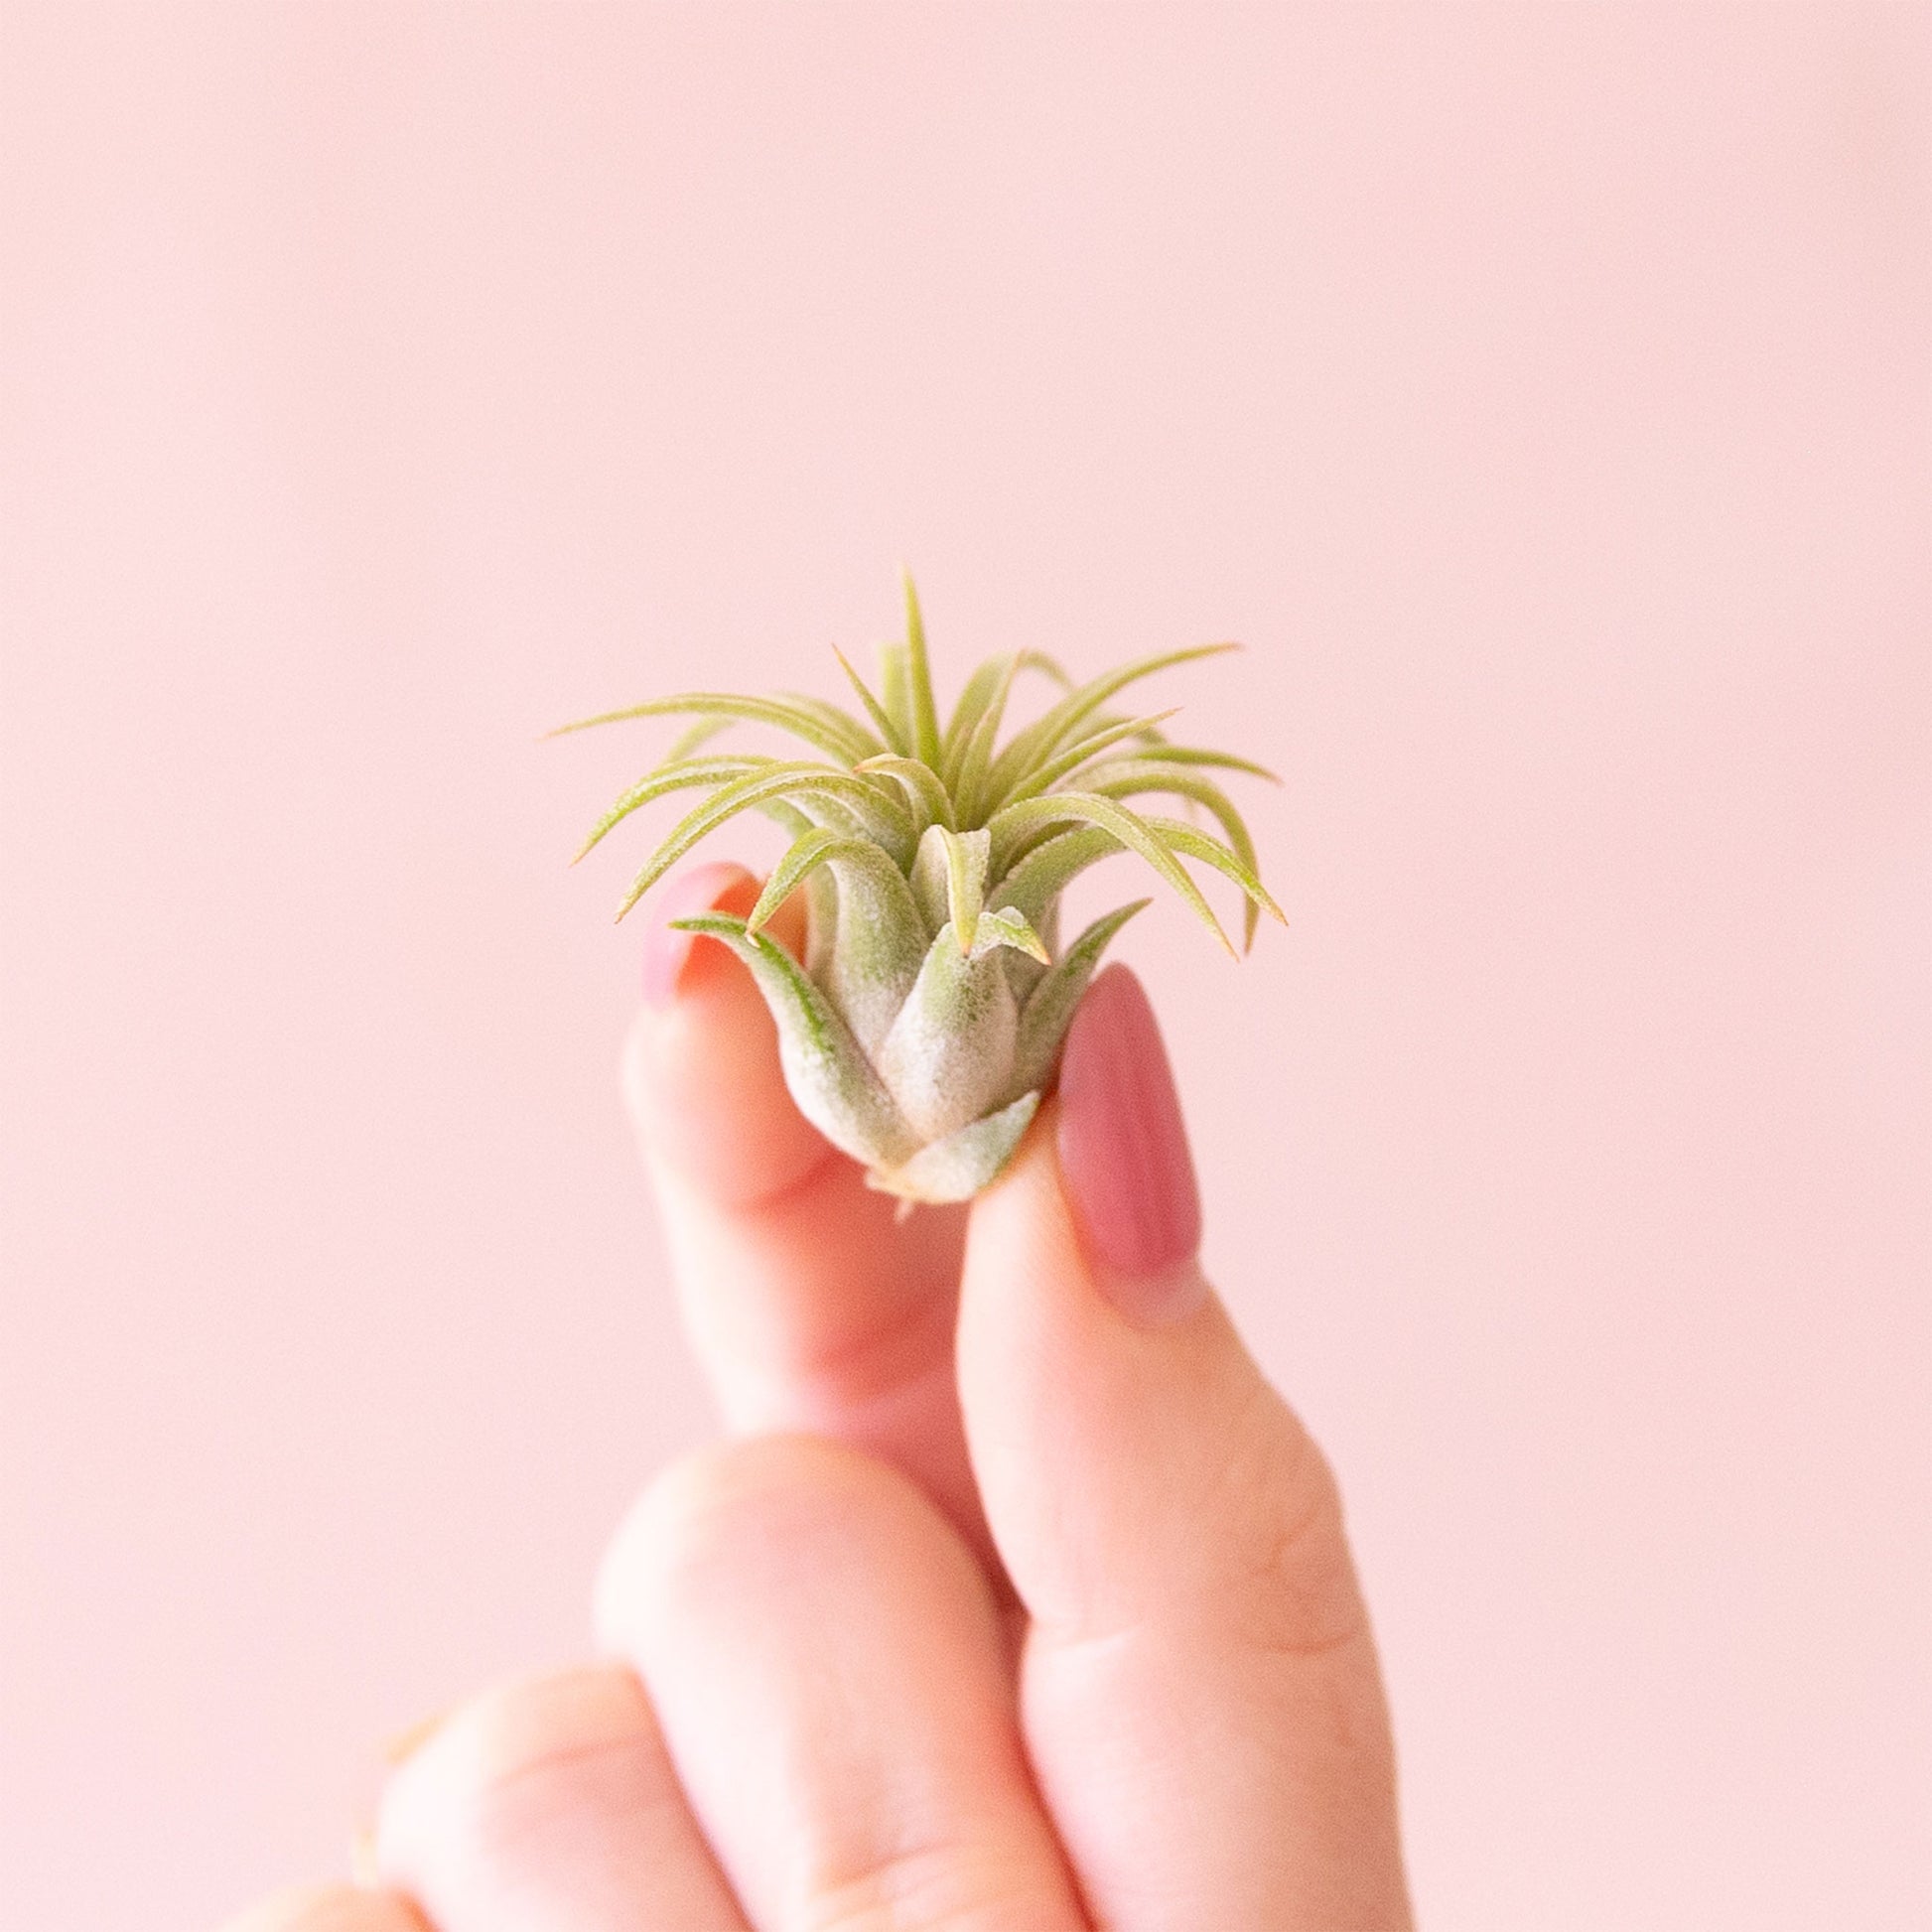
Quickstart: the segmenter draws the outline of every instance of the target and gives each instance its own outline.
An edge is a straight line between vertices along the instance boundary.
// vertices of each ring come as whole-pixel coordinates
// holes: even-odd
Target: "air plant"
[[[661,841],[618,907],[619,919],[703,837],[749,809],[778,821],[792,839],[746,918],[712,911],[673,922],[726,943],[749,967],[776,1024],[786,1084],[803,1114],[903,1203],[961,1201],[990,1183],[1013,1153],[1053,1077],[1063,1035],[1105,946],[1150,898],[1108,911],[1062,948],[1057,942],[1059,895],[1081,871],[1117,851],[1138,854],[1196,913],[1232,955],[1235,948],[1181,860],[1198,862],[1230,878],[1244,895],[1244,950],[1261,911],[1284,916],[1259,880],[1249,831],[1209,769],[1274,775],[1236,756],[1172,744],[1160,728],[1173,713],[1117,717],[1105,707],[1126,686],[1167,667],[1237,648],[1225,642],[1173,650],[1120,667],[1076,687],[1050,657],[1029,649],[989,659],[973,672],[943,726],[936,708],[917,594],[905,577],[906,637],[883,647],[878,693],[839,655],[866,716],[809,696],[692,693],[645,702],[561,728],[567,732],[634,718],[682,714],[695,720],[661,762],[621,795],[591,831],[579,859],[639,808],[679,789],[709,792]],[[704,754],[714,737],[740,722],[777,727],[814,750],[816,758]],[[1022,673],[1041,673],[1064,691],[1041,715],[999,743],[1008,697]],[[802,960],[763,930],[780,903],[802,889],[809,914]],[[1205,808],[1225,837],[1121,802],[1145,794],[1167,794]]]

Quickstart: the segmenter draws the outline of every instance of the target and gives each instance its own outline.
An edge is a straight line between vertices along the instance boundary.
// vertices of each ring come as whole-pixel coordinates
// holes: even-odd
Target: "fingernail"
[[[1202,1230],[1199,1195],[1177,1095],[1154,1014],[1139,981],[1123,966],[1115,965],[1096,976],[1081,1003],[1066,1038],[1059,1077],[1057,1151],[1070,1208],[1103,1293],[1128,1316],[1149,1321],[1176,1320],[1198,1307],[1208,1290],[1193,1262]]]
[[[644,946],[641,970],[643,998],[654,1007],[667,1008],[676,998],[694,948],[701,935],[671,929],[668,921],[713,909],[736,889],[749,885],[756,898],[756,882],[744,868],[729,862],[713,862],[698,866],[670,881],[658,900]]]

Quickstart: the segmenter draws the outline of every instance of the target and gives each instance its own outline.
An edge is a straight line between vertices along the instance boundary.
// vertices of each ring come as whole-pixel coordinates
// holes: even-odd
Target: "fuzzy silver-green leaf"
[[[747,963],[777,1025],[786,1080],[806,1117],[902,1201],[962,1199],[986,1184],[1009,1159],[1052,1078],[1067,1026],[1104,947],[1146,900],[1102,914],[1065,948],[1058,943],[1062,893],[1092,865],[1115,851],[1134,852],[1233,950],[1188,866],[1202,865],[1240,890],[1246,940],[1260,910],[1282,916],[1263,884],[1247,824],[1209,770],[1273,775],[1236,755],[1170,742],[1167,712],[1125,717],[1110,702],[1137,680],[1234,647],[1215,643],[1154,654],[1076,684],[1056,660],[1029,647],[988,659],[972,673],[942,726],[918,593],[904,575],[903,635],[882,648],[876,685],[838,656],[864,717],[811,694],[688,693],[601,714],[566,728],[677,715],[692,719],[667,759],[624,792],[591,830],[586,853],[657,799],[692,788],[707,795],[668,829],[633,882],[621,914],[700,841],[748,810],[776,819],[790,840],[747,920],[710,912],[677,923],[723,941]],[[816,758],[775,758],[760,752],[697,755],[719,733],[740,725],[779,730],[805,742]],[[1023,670],[1048,677],[1061,691],[1029,721],[1007,732],[1007,713]],[[763,928],[786,898],[802,892],[808,908],[801,963]],[[1163,793],[1210,813],[1224,841],[1177,819],[1140,812],[1125,799]]]
[[[790,954],[766,935],[747,936],[743,919],[709,912],[673,921],[675,928],[722,939],[749,966],[778,1025],[781,1061],[788,1087],[805,1117],[844,1152],[870,1165],[897,1165],[917,1152],[923,1141],[910,1127],[839,1015]]]

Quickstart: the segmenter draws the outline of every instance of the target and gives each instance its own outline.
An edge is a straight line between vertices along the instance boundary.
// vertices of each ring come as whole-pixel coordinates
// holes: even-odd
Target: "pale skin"
[[[773,1028],[747,972],[716,942],[680,940],[659,925],[648,942],[646,1003],[624,1048],[624,1090],[669,1240],[680,1311],[729,1434],[658,1476],[616,1536],[596,1590],[597,1661],[488,1689],[442,1719],[393,1773],[381,1798],[370,1882],[282,1894],[233,1920],[226,1932],[1395,1932],[1408,1926],[1387,1710],[1330,1469],[1207,1290],[1174,1212],[1123,1232],[1146,1176],[1109,1176],[1108,1064],[1171,1095],[1138,991],[1120,970],[1097,982],[1068,1041],[1066,1080],[998,1183],[967,1208],[919,1209],[905,1219],[799,1116],[782,1084]],[[747,910],[758,883],[737,868],[704,867],[667,891],[659,918],[704,904]]]

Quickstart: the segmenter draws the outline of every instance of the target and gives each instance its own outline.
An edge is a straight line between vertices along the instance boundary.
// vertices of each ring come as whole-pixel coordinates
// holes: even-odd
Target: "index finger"
[[[893,1198],[867,1188],[861,1171],[802,1118],[783,1083],[775,1028],[748,971],[719,942],[669,929],[668,921],[706,908],[749,912],[759,882],[739,865],[706,865],[673,880],[654,908],[644,961],[645,1001],[623,1049],[623,1089],[665,1228],[684,1323],[730,1428],[745,1433],[797,1430],[841,1440],[896,1464],[927,1492],[990,1564],[991,1550],[968,1463],[952,1366],[964,1209],[923,1207],[899,1221]]]

